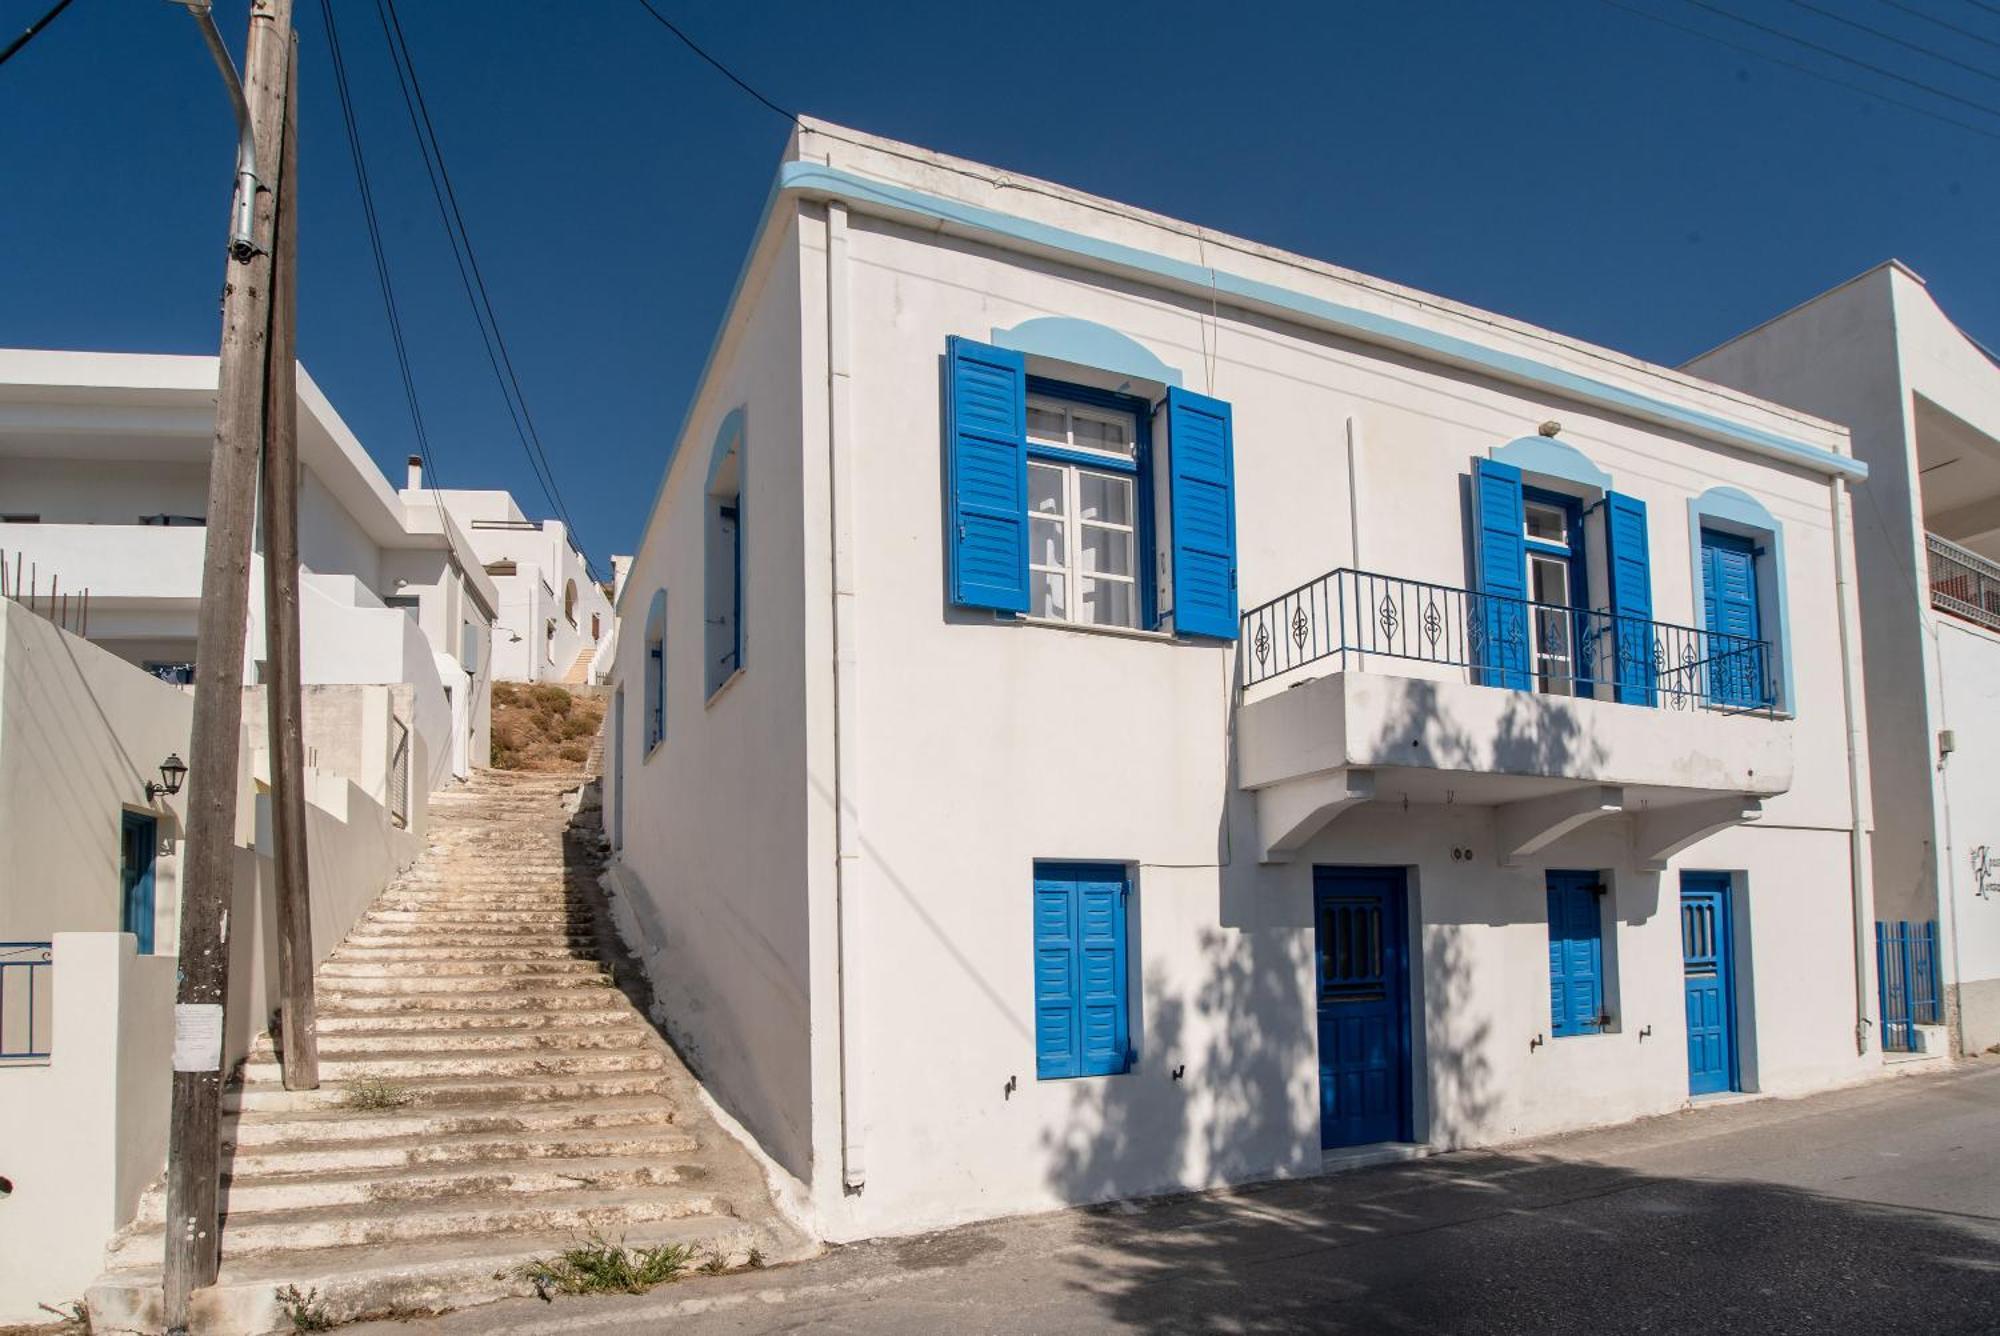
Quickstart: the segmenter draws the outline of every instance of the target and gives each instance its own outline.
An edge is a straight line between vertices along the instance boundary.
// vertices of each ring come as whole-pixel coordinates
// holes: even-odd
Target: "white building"
[[[506,490],[425,489],[420,457],[408,460],[408,480],[401,496],[411,506],[429,505],[435,496],[469,539],[473,551],[498,593],[497,613],[493,625],[493,675],[497,680],[586,684],[602,681],[603,665],[597,659],[612,630],[611,601],[591,577],[585,557],[562,521],[531,521]]]
[[[1325,1157],[1483,1144],[1676,1109],[1700,1092],[1805,1092],[1874,1073],[1867,786],[1845,485],[1865,475],[1838,426],[1514,321],[1053,185],[808,121],[793,141],[621,594],[607,800],[625,930],[647,963],[675,1035],[714,1093],[800,1184],[818,1229],[843,1239],[1095,1199],[1322,1171]]]
[[[1884,1039],[1895,1046],[1912,1042],[1908,1024],[1944,1024],[1967,1053],[2000,1043],[2000,364],[1945,314],[1918,275],[1891,260],[1692,361],[1689,371],[1845,423],[1852,429],[1854,453],[1872,469],[1856,519],[1863,644],[1869,674],[1868,737],[1879,826],[1873,849],[1877,911],[1887,935],[1903,935],[1909,943],[1885,942]]]
[[[0,554],[38,587],[89,593],[88,638],[169,681],[192,681],[217,370],[215,358],[0,349]],[[415,691],[415,726],[432,761],[431,789],[486,763],[490,750],[490,640],[497,595],[463,531],[431,500],[399,497],[302,366],[299,370],[301,677],[305,684],[411,684]],[[257,682],[263,642],[261,557],[253,558],[246,680]]]

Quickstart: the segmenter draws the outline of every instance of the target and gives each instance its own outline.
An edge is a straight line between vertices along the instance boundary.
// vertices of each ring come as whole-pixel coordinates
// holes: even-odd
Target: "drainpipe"
[[[260,251],[254,240],[253,219],[256,195],[262,187],[256,172],[256,148],[250,116],[239,74],[212,17],[210,0],[168,0],[183,6],[194,20],[223,78],[236,120],[238,133],[237,176],[230,253],[238,262],[246,262]]]
[[[1835,550],[1836,603],[1846,732],[1848,782],[1851,814],[1850,849],[1854,980],[1856,1003],[1855,1042],[1858,1056],[1868,1054],[1870,1030],[1873,1026],[1873,992],[1870,986],[1872,927],[1872,868],[1863,816],[1865,795],[1861,761],[1863,707],[1854,667],[1858,638],[1852,626],[1853,611],[1850,601],[1848,496],[1845,478],[1835,474],[1831,481],[1832,531]]]
[[[858,821],[859,793],[855,722],[858,714],[857,653],[855,645],[852,446],[850,420],[850,330],[847,257],[848,211],[844,204],[829,200],[827,204],[827,322],[829,487],[832,575],[833,707],[836,941],[842,1180],[846,1192],[858,1192],[865,1184],[863,1117],[866,1069],[861,1058],[858,1029],[864,973],[862,965],[861,838]]]

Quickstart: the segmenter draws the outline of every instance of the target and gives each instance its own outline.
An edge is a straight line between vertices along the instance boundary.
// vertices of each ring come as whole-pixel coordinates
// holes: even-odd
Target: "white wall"
[[[1947,799],[1945,868],[1950,893],[1940,912],[1947,948],[1947,977],[1954,978],[1964,1051],[1977,1054],[2000,1042],[2000,872],[1991,876],[1984,896],[1970,862],[1971,850],[1983,846],[2000,856],[2000,729],[2000,636],[1948,616],[1939,616],[1936,648],[1938,675],[1933,691],[1942,726],[1953,730],[1956,750],[1942,763],[1942,786]]]

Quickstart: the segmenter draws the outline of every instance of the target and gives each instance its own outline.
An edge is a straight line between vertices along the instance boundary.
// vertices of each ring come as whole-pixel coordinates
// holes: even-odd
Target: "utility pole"
[[[297,34],[291,34],[276,195],[261,508],[264,539],[266,686],[276,878],[277,961],[281,995],[280,1030],[283,1083],[288,1090],[314,1089],[319,1085],[303,769],[299,604],[297,406],[296,387],[297,195]]]
[[[202,598],[197,630],[197,668],[186,809],[163,1277],[165,1326],[171,1334],[188,1331],[192,1291],[213,1283],[219,1263],[218,1196],[219,1127],[235,827],[245,633],[257,470],[264,434],[275,200],[258,183],[276,181],[291,31],[291,0],[253,0],[246,46],[247,88],[241,92],[205,0],[180,0],[194,16],[239,106],[239,150],[236,203],[225,275],[215,437],[211,454]]]

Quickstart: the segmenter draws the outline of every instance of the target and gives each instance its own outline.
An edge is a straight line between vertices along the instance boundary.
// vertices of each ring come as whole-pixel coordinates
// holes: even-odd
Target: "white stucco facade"
[[[1867,828],[1859,669],[1840,655],[1852,556],[1843,480],[1862,474],[1831,424],[1485,313],[1035,181],[809,122],[794,144],[620,594],[607,800],[623,926],[652,972],[666,1021],[715,1095],[802,1186],[819,1230],[846,1239],[1083,1201],[1321,1171],[1325,1146],[1321,886],[1357,869],[1394,881],[1409,967],[1387,990],[1402,1016],[1403,1141],[1472,1146],[1676,1109],[1690,1099],[1680,875],[1720,873],[1734,915],[1735,1087],[1790,1094],[1869,1076]],[[1405,591],[1460,592],[1475,583],[1467,476],[1481,460],[1522,460],[1522,476],[1596,508],[1614,491],[1644,505],[1653,620],[1701,628],[1703,508],[1762,514],[1784,556],[1769,566],[1775,710],[1727,711],[1662,693],[1653,706],[1481,686],[1464,663],[1350,651],[1277,674],[1255,668],[1253,641],[1179,634],[1171,616],[1134,629],[1090,628],[964,606],[952,586],[952,337],[1019,352],[1029,377],[1144,400],[1162,456],[1168,392],[1192,388],[1233,411],[1233,597],[1243,613],[1338,570],[1379,572]],[[1123,882],[1125,1070],[1040,1080],[1036,869],[1074,862],[1116,869]],[[1552,1034],[1548,873],[1587,873],[1601,899],[1605,1013],[1586,1034]],[[739,601],[718,600],[717,513],[740,558]],[[713,683],[715,615],[739,619],[733,672]],[[1134,492],[1167,557],[1172,504]],[[1148,562],[1139,577],[1164,604],[1172,573]]]
[[[0,349],[0,552],[38,587],[90,593],[89,638],[137,666],[184,679],[192,667],[203,568],[208,459],[214,426],[216,358]],[[490,749],[491,626],[498,596],[465,535],[426,500],[419,506],[396,494],[309,375],[299,368],[301,673],[305,684],[410,683],[416,690],[416,725],[437,765],[431,788],[486,762]],[[262,532],[253,557],[245,681],[257,682],[263,643]]]
[[[1891,260],[1688,363],[1691,372],[1848,424],[1855,452],[1872,470],[1855,515],[1864,651],[1869,673],[1869,742],[1879,825],[1873,858],[1878,912],[1882,920],[1937,923],[1948,1025],[1965,1051],[1982,1051],[2000,1040],[2000,723],[2000,375],[1993,357],[1950,320],[1920,276]],[[1982,873],[1983,851],[1995,853],[1992,870]]]
[[[420,459],[411,459],[403,499],[413,505],[440,504],[470,541],[472,550],[496,590],[497,610],[493,628],[494,677],[506,681],[593,684],[603,681],[612,629],[611,600],[590,573],[585,559],[561,520],[530,521],[509,492],[424,488]]]

